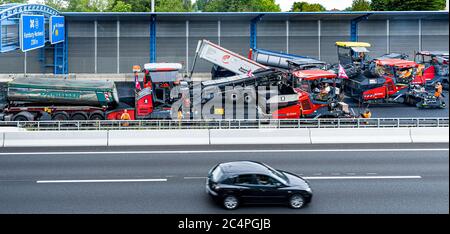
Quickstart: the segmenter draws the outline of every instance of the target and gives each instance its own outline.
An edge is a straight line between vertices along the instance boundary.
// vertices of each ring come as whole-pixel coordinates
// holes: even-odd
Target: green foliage
[[[371,9],[371,3],[367,0],[353,0],[353,3],[351,9],[353,11],[370,11]]]
[[[425,11],[440,10],[444,10],[446,5],[446,0],[372,0],[371,6],[372,10],[377,11]]]
[[[184,12],[192,10],[192,4],[190,0],[155,0],[155,12]],[[111,0],[115,2],[111,5],[111,9],[114,10],[118,4],[119,1],[123,3],[120,9],[127,9],[131,7],[131,12],[151,12],[151,0]]]
[[[113,7],[109,10],[112,12],[130,12],[132,9],[132,5],[119,0],[120,1],[116,1],[114,6],[110,6]]]
[[[0,0],[0,5],[4,4],[13,3],[27,3],[27,0]]]
[[[195,11],[204,11],[206,6],[210,0],[197,0],[194,5],[193,7]]]
[[[281,10],[280,6],[274,2],[276,0],[208,0],[204,8],[204,11],[211,12],[280,12]]]
[[[319,12],[326,11],[326,8],[320,4],[310,4],[306,2],[295,2],[292,7],[291,11],[296,12]]]

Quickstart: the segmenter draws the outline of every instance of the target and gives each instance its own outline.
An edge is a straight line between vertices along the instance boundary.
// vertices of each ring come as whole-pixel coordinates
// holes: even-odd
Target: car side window
[[[256,175],[256,180],[258,185],[269,186],[274,186],[279,183],[278,181],[269,176],[265,175]]]
[[[236,177],[235,184],[255,184],[254,180],[254,176],[252,174],[248,174],[246,175],[238,175],[240,176]]]

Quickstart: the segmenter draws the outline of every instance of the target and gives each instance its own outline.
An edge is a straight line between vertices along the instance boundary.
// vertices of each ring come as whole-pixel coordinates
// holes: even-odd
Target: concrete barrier
[[[108,146],[135,146],[158,145],[209,145],[209,130],[147,130],[145,131],[109,131]]]
[[[410,135],[410,128],[382,128],[376,129],[362,128],[360,129],[310,129],[311,133],[311,140],[312,144],[319,144],[360,143],[412,143]]]
[[[448,143],[449,141],[449,129],[448,127],[446,128],[412,128],[410,129],[411,133],[411,138],[413,143]]]
[[[211,129],[210,132],[210,141],[211,145],[243,144],[309,144],[311,143],[309,135],[309,129],[253,129],[231,130],[223,130]]]
[[[69,146],[107,146],[107,131],[45,131],[37,132],[23,131],[18,132],[4,132],[4,147],[40,147],[38,146],[46,147]]]

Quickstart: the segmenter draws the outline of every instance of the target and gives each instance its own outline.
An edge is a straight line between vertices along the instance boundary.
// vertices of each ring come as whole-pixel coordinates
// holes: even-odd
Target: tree
[[[117,0],[113,6],[112,5],[110,11],[115,12],[131,12],[132,8],[132,5],[128,3],[126,3],[122,1],[118,0],[118,2]]]
[[[155,11],[160,12],[184,12],[192,10],[192,4],[190,0],[155,0]],[[151,12],[151,0],[112,0],[111,9],[115,8],[119,1],[122,2],[120,7],[124,9],[121,10],[126,10],[134,12]],[[127,9],[131,6],[130,10]]]
[[[194,7],[195,11],[204,11],[206,7],[206,6],[210,0],[197,0],[195,3],[193,9]]]
[[[44,4],[55,9],[59,11],[66,11],[69,3],[68,4],[68,0],[44,0],[43,3]]]
[[[13,3],[26,3],[29,1],[27,0],[0,0],[0,5],[4,4]]]
[[[353,0],[353,3],[351,9],[353,11],[370,11],[371,9],[371,3],[367,0]]]
[[[278,12],[282,10],[279,5],[275,3],[275,0],[209,0],[206,4],[204,10],[208,12]]]
[[[310,4],[306,2],[295,2],[292,7],[291,11],[296,12],[319,12],[326,11],[326,8],[320,4]]]
[[[371,6],[372,10],[377,11],[425,11],[440,10],[444,10],[446,6],[446,0],[372,0]]]

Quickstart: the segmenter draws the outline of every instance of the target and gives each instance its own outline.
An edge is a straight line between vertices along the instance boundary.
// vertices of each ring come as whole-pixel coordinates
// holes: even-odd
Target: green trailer
[[[114,82],[105,80],[94,81],[86,80],[73,80],[50,78],[17,78],[7,84],[6,88],[2,93],[6,102],[0,115],[0,119],[5,120],[19,121],[48,120],[98,120],[105,119],[105,113],[115,108],[119,105],[119,101],[118,92]]]
[[[59,105],[85,105],[101,107],[108,107],[116,105],[119,102],[117,90],[114,82],[110,81],[87,81],[60,79],[43,78],[18,78],[8,83],[7,90],[7,98],[9,102],[22,103],[48,104]]]

